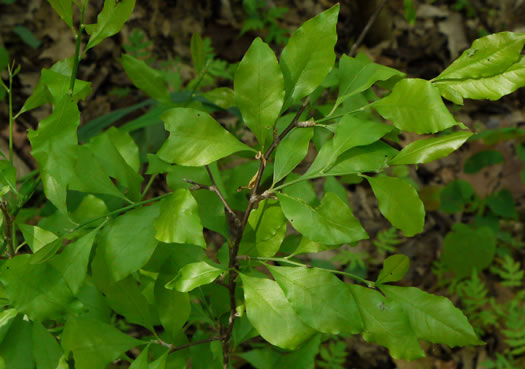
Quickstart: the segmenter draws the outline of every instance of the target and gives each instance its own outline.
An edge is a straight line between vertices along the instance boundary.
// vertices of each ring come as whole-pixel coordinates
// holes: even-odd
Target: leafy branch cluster
[[[370,237],[337,186],[339,176],[350,176],[370,185],[382,215],[407,238],[423,231],[425,210],[415,188],[406,179],[386,174],[389,167],[423,164],[450,155],[473,135],[449,112],[442,97],[460,105],[464,99],[497,99],[525,85],[522,51],[525,35],[506,31],[479,39],[433,81],[406,77],[402,72],[372,62],[365,56],[342,56],[336,66],[335,44],[339,4],[306,21],[292,35],[278,58],[268,44],[256,37],[234,72],[233,89],[222,87],[202,94],[197,90],[210,68],[202,38],[194,34],[191,47],[196,79],[185,91],[171,92],[164,74],[132,55],[124,53],[120,63],[135,86],[152,99],[81,126],[78,103],[91,93],[91,83],[77,79],[78,66],[89,50],[120,30],[133,11],[135,0],[106,0],[95,24],[84,24],[87,1],[48,0],[77,37],[75,55],[41,71],[41,81],[19,111],[13,115],[12,82],[17,70],[11,67],[8,82],[10,132],[17,117],[46,103],[53,107],[52,113],[27,134],[39,169],[18,186],[11,147],[9,159],[0,161],[4,246],[0,269],[1,297],[0,330],[10,337],[0,342],[0,355],[8,368],[53,368],[102,369],[115,360],[129,361],[129,368],[186,368],[189,358],[193,368],[231,368],[245,361],[257,368],[310,368],[321,348],[321,335],[360,335],[366,340],[386,347],[394,358],[416,359],[425,355],[419,340],[456,346],[483,344],[463,313],[448,300],[413,287],[395,286],[409,270],[409,258],[400,254],[387,257],[375,281],[351,272],[303,264],[298,255],[337,249]],[[167,137],[154,152],[142,152],[131,134],[157,124],[160,119]],[[464,224],[455,228],[452,241],[475,237],[490,244],[496,237],[488,231],[475,232]],[[322,362],[335,368],[345,362],[340,343],[321,349]],[[235,115],[246,127],[241,131],[229,130],[211,115],[217,110]],[[444,264],[469,276],[476,260],[464,260],[461,268],[449,250],[443,254]],[[399,150],[391,144],[402,131],[426,135]],[[171,191],[155,198],[148,194],[154,179],[163,177]],[[33,193],[42,189],[46,202],[28,215],[24,210]],[[111,123],[144,106],[149,112],[116,128]],[[394,231],[387,231],[379,246],[391,249],[397,242]],[[323,197],[319,200],[311,182],[326,177]],[[337,94],[335,101],[320,99],[327,87]],[[73,8],[80,11],[80,24],[74,28]],[[318,153],[310,164],[305,160],[311,148]],[[519,351],[519,337],[511,333],[513,347]],[[127,354],[133,347],[142,350],[135,358]],[[465,287],[467,292],[484,290],[474,285]],[[382,97],[376,96],[372,86],[382,88]]]

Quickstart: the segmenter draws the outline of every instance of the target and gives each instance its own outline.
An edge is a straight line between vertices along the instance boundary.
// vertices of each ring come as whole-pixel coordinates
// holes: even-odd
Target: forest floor
[[[335,3],[329,0],[266,0],[269,8],[282,8],[287,11],[279,17],[264,16],[268,9],[261,9],[259,18],[249,18],[240,0],[151,0],[137,2],[134,13],[119,35],[106,40],[91,51],[81,65],[78,74],[80,79],[92,81],[93,93],[81,105],[82,125],[113,110],[139,103],[145,99],[133,86],[118,60],[125,50],[140,53],[145,58],[154,58],[153,65],[161,68],[172,79],[172,85],[183,89],[195,75],[191,65],[190,44],[191,34],[197,33],[210,40],[216,58],[225,61],[219,68],[224,77],[215,79],[215,86],[233,86],[228,77],[228,64],[238,62],[256,35],[273,39],[271,46],[277,51],[283,47],[281,40],[306,20]],[[504,134],[506,128],[525,128],[525,88],[498,101],[467,101],[461,109],[450,106],[456,118],[475,132],[494,130],[493,140],[471,141],[451,156],[413,169],[407,174],[418,186],[427,210],[425,232],[408,240],[398,236],[395,251],[407,255],[411,261],[411,269],[401,284],[419,287],[427,291],[448,296],[459,307],[465,303],[432,270],[439,259],[445,237],[455,223],[472,223],[475,215],[462,210],[451,214],[440,211],[439,191],[452,180],[461,179],[470,183],[480,199],[507,188],[512,195],[518,216],[500,221],[500,225],[514,240],[514,246],[524,241],[525,187],[520,174],[524,166],[514,148],[522,141],[523,133]],[[411,25],[405,13],[404,0],[389,0],[357,50],[366,54],[375,62],[401,70],[410,77],[430,79],[436,76],[477,38],[484,34],[503,31],[525,32],[525,2],[505,0],[441,0],[416,2],[416,15]],[[36,86],[42,68],[48,68],[58,60],[74,55],[75,43],[72,33],[44,0],[0,0],[0,44],[5,46],[11,58],[21,65],[21,71],[15,82],[14,107],[18,109]],[[385,348],[364,342],[360,337],[348,337],[345,368],[368,369],[374,368],[427,369],[487,369],[483,362],[509,350],[503,334],[504,322],[484,329],[482,337],[486,345],[473,348],[450,348],[439,345],[427,345],[427,358],[412,362],[392,359]],[[387,253],[373,243],[379,233],[388,230],[391,226],[379,215],[372,192],[364,186],[349,185],[347,189],[355,213],[370,232],[372,240],[362,242],[351,252],[360,252],[368,266],[367,274],[371,277],[377,274]],[[336,48],[338,55],[348,53],[368,20],[382,1],[341,0],[341,10],[338,27],[339,38]],[[30,156],[31,148],[26,137],[27,130],[36,128],[38,122],[50,113],[49,107],[42,107],[22,116],[16,121],[14,141],[19,171],[27,173],[36,167]],[[505,287],[497,274],[486,271],[482,276],[490,297],[500,306],[513,299],[523,286]],[[474,174],[466,174],[463,169],[465,161],[476,153],[490,149],[503,153],[504,162],[485,168]],[[8,141],[8,109],[5,97],[0,103],[0,150]],[[517,246],[511,250],[514,258],[523,268],[525,263],[525,248]],[[102,7],[101,0],[91,0],[87,18],[92,20],[96,10]],[[250,22],[264,25],[265,29],[241,32]],[[143,136],[152,148],[156,145],[154,131]],[[117,126],[145,112],[140,110],[118,121]],[[158,194],[166,190],[161,181],[156,181],[154,189]],[[405,145],[416,138],[405,134],[400,144]],[[329,261],[334,255],[328,252],[320,256]]]

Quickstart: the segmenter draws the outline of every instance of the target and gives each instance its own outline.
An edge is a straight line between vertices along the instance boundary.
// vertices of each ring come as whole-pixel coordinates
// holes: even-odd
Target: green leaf
[[[32,332],[31,323],[23,319],[23,315],[19,315],[14,321],[8,332],[9,339],[3,341],[0,345],[0,357],[4,360],[5,369],[34,369],[34,363],[32,355],[33,345],[38,343],[32,341]],[[0,359],[0,366],[2,363]]]
[[[278,117],[283,104],[284,96],[284,83],[283,76],[273,50],[258,37],[252,43],[239,64],[236,70],[234,82],[235,103],[241,112],[244,122],[255,135],[261,146],[264,147],[266,139],[273,131],[273,128]]]
[[[128,54],[124,54],[121,61],[123,68],[135,86],[152,98],[166,104],[170,104],[171,100],[167,84],[161,73],[151,67],[143,61],[136,58]]]
[[[451,153],[459,148],[473,133],[461,131],[447,135],[418,140],[413,142],[406,146],[388,163],[392,165],[417,164],[427,163],[440,158],[447,156]]]
[[[332,140],[328,141],[322,146],[320,151],[313,163],[305,174],[305,176],[310,176],[319,173],[324,173],[335,163],[337,158],[345,152],[357,146],[365,146],[375,142],[392,130],[392,127],[385,124],[373,121],[359,119],[350,115],[346,115],[340,121],[337,126],[335,134]]]
[[[287,46],[283,49],[280,59],[280,64],[283,74],[286,93],[285,98],[285,107],[298,100],[312,93],[323,81],[333,67],[335,60],[335,54],[334,49],[337,39],[336,26],[339,10],[338,4],[323,12],[306,22],[294,32],[288,42]]]
[[[86,224],[86,228],[96,227],[104,221],[103,216],[109,212],[108,208],[105,202],[100,198],[91,194],[87,194],[82,200],[75,210],[70,214],[71,219],[78,224],[82,224],[90,222],[92,223]],[[99,222],[94,220],[99,217]]]
[[[13,192],[17,194],[16,173],[16,168],[12,165],[10,161],[6,160],[0,160],[0,188],[6,186]]]
[[[69,181],[69,189],[87,193],[89,192],[97,194],[113,196],[118,198],[127,200],[127,197],[119,190],[110,177],[109,173],[106,172],[103,161],[97,159],[95,150],[89,144],[76,147],[74,169],[74,176],[71,177]]]
[[[439,296],[432,295],[413,287],[401,287],[389,285],[381,285],[380,289],[387,297],[399,303],[407,315],[411,326],[419,339],[423,339],[435,343],[446,344],[452,347],[458,346],[479,345],[483,343],[476,335],[472,327],[463,313],[452,304],[447,298]]]
[[[487,199],[487,205],[496,215],[501,217],[506,218],[514,219],[518,217],[518,213],[516,209],[512,195],[509,190],[504,189],[490,195]]]
[[[386,217],[393,226],[401,230],[405,235],[409,237],[422,232],[424,224],[425,214],[424,206],[415,189],[403,179],[386,176],[369,177],[365,176],[371,186],[375,196],[378,199],[380,212]]]
[[[166,284],[166,288],[171,289],[175,289],[180,292],[188,292],[200,286],[211,283],[226,270],[213,266],[206,262],[203,261],[194,263],[188,264],[181,268],[179,272],[175,278]]]
[[[71,28],[73,28],[72,2],[72,0],[48,0],[48,1],[53,8],[64,22]],[[52,368],[55,369],[57,368]]]
[[[142,351],[138,357],[133,361],[129,367],[129,369],[149,369],[149,363],[148,365],[149,360],[148,360],[150,344],[148,344]]]
[[[47,199],[57,207],[62,213],[67,214],[66,198],[67,186],[74,174],[75,162],[75,150],[78,144],[76,132],[80,121],[80,115],[77,107],[68,96],[64,96],[64,98],[55,106],[52,114],[47,118],[39,122],[38,130],[34,131],[29,129],[28,136],[32,146],[31,154],[37,162],[40,170],[40,174]]]
[[[369,172],[380,171],[388,166],[388,161],[399,152],[384,142],[379,141],[370,145],[357,147],[349,150],[339,157],[333,167],[328,170],[325,174],[334,176],[360,173],[365,172]]]
[[[0,274],[0,280],[4,285],[5,289],[5,293],[11,305],[21,313],[26,314],[34,321],[40,321],[47,319],[58,318],[62,313],[68,309],[73,297],[66,283],[61,274],[48,264],[30,264],[31,255],[23,254],[9,260],[4,263]]]
[[[199,33],[194,32],[191,37],[190,48],[193,65],[197,74],[201,74],[200,73],[204,67],[205,59],[206,56],[204,47],[204,43]]]
[[[219,87],[212,90],[202,93],[202,96],[209,101],[223,109],[228,109],[235,106],[235,94],[232,88],[225,87]]]
[[[525,57],[521,55],[519,60],[510,66],[504,71],[498,74],[492,76],[475,79],[452,80],[438,81],[434,83],[441,91],[442,96],[456,103],[462,103],[462,98],[477,99],[481,99],[498,100],[502,97],[515,91],[519,88],[525,86]],[[458,94],[461,99],[455,98]]]
[[[242,254],[253,255],[254,253],[250,252],[254,247],[256,256],[270,257],[276,254],[286,234],[286,219],[277,201],[273,200],[265,200],[260,202],[257,209],[252,210],[249,216],[247,225],[241,241],[240,249]]]
[[[158,203],[150,206],[132,210],[120,216],[111,223],[107,225],[101,235],[97,249],[95,259],[99,258],[105,262],[109,268],[109,272],[112,280],[117,281],[121,280],[130,274],[136,271],[146,264],[153,253],[158,243],[155,237],[155,230],[153,226],[153,221],[160,215]]]
[[[283,212],[294,228],[310,240],[315,241],[329,245],[349,243],[368,238],[367,234],[346,203],[333,193],[327,193],[317,208],[311,208],[305,201],[290,196],[283,193],[277,193]]]
[[[462,180],[458,179],[451,182],[440,192],[440,210],[447,213],[457,213],[463,211],[465,206],[473,202],[476,198],[476,194],[472,186],[469,182]]]
[[[67,321],[62,334],[62,346],[66,352],[72,352],[75,360],[75,369],[104,369],[124,352],[136,346],[144,343],[123,333],[112,326],[97,320],[81,318],[70,317]]]
[[[475,40],[470,48],[464,51],[460,57],[456,60],[437,77],[433,80],[437,81],[444,80],[469,79],[476,79],[493,76],[502,73],[519,59],[521,51],[525,42],[525,34],[509,32],[502,32],[493,34]]]
[[[64,97],[64,95],[68,94],[70,89],[70,82],[71,76],[52,70],[42,69],[40,82],[44,85],[50,97],[49,101],[54,105]],[[77,102],[84,99],[92,93],[91,83],[76,79],[74,94],[72,95],[73,101]]]
[[[158,323],[153,313],[153,309],[146,298],[139,283],[133,276],[129,276],[115,283],[108,282],[102,283],[96,273],[94,272],[96,287],[104,294],[106,302],[116,313],[125,317],[128,322],[144,326],[153,332],[153,326]]]
[[[443,242],[443,249],[441,255],[441,261],[456,274],[459,279],[471,275],[473,270],[481,271],[490,265],[494,257],[496,249],[496,239],[492,230],[488,227],[484,227],[477,229],[472,229],[470,226],[459,223],[454,225],[453,230],[447,234]]]
[[[10,327],[14,320],[13,320],[18,314],[18,313],[15,308],[11,308],[9,309],[3,310],[0,314],[0,343],[3,342],[3,341],[7,334]]]
[[[339,92],[333,111],[345,100],[350,97],[368,90],[372,85],[378,81],[386,81],[392,79],[400,79],[405,77],[405,74],[392,68],[377,64],[371,62],[362,58],[353,58],[343,54],[339,62],[339,73],[340,77],[339,88]]]
[[[422,79],[403,79],[396,84],[393,89],[391,94],[375,102],[372,106],[380,113],[383,118],[391,120],[396,128],[406,131],[420,134],[435,133],[454,126],[458,124],[445,105],[441,98],[439,89],[430,82]]]
[[[408,257],[404,255],[399,254],[393,255],[385,259],[383,263],[383,267],[378,276],[375,284],[382,284],[391,282],[395,282],[401,280],[407,272],[409,268],[410,261]]]
[[[84,53],[91,48],[97,45],[106,38],[117,34],[121,29],[132,13],[135,5],[135,0],[123,0],[117,3],[115,0],[105,0],[103,10],[98,15],[96,24],[86,25],[86,32],[91,36],[85,48]]]
[[[163,113],[161,117],[165,124],[166,130],[170,131],[170,136],[161,148],[158,153],[159,158],[170,163],[186,166],[200,166],[209,164],[215,161],[239,151],[254,151],[249,147],[241,142],[226,130],[208,114],[191,108],[174,108]]]
[[[386,298],[377,291],[357,285],[353,284],[349,287],[358,305],[364,325],[363,338],[368,342],[374,342],[388,348],[391,356],[397,359],[407,359],[411,360],[424,357],[425,353],[420,346],[417,338],[409,322],[408,318],[400,304],[396,302]]]
[[[281,267],[267,266],[284,293],[294,310],[304,323],[321,332],[331,334],[358,334],[364,329],[355,300],[347,286],[331,273],[320,269],[299,267]]]
[[[468,158],[465,162],[464,167],[464,172],[468,174],[473,174],[478,172],[485,167],[486,167],[502,163],[504,162],[504,158],[500,151],[492,150],[485,150],[477,153]]]
[[[39,227],[25,224],[20,224],[18,226],[24,237],[25,243],[26,241],[33,253],[35,253],[42,248],[47,245],[58,239],[58,237],[54,233]]]
[[[310,141],[313,136],[314,130],[313,128],[296,128],[289,133],[281,142],[278,146],[275,154],[274,173],[273,184],[277,183],[285,177],[305,158],[308,151]]]
[[[154,288],[155,306],[162,324],[168,333],[173,337],[176,335],[177,331],[181,329],[187,321],[190,315],[191,309],[189,294],[168,289],[164,286],[169,282],[170,277],[166,274],[160,273],[156,280]]]
[[[160,213],[153,223],[156,231],[155,238],[161,242],[168,243],[193,244],[206,248],[203,232],[203,227],[200,220],[197,202],[188,189],[178,189],[170,196],[161,202]]]
[[[254,327],[263,338],[270,343],[281,348],[293,350],[312,336],[316,332],[302,322],[292,308],[278,284],[270,279],[253,277],[244,274],[240,274],[243,283],[246,308],[246,312],[249,320]]]
[[[34,49],[38,49],[41,45],[41,41],[26,27],[22,25],[18,25],[14,27],[13,26],[12,31],[13,33],[17,34],[24,43]]]
[[[33,348],[33,357],[36,363],[37,369],[57,369],[60,359],[63,354],[61,349],[56,339],[41,323],[35,322],[32,328],[32,338],[34,343]]]
[[[92,247],[99,228],[93,230],[72,243],[66,246],[64,250],[58,255],[51,259],[50,264],[61,273],[64,279],[74,295],[76,295],[85,279]]]

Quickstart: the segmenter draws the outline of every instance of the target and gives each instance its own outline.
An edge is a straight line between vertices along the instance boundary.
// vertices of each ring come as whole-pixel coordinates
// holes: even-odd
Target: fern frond
[[[490,268],[491,272],[500,276],[503,280],[501,284],[508,287],[517,287],[522,285],[522,281],[525,274],[525,270],[521,270],[521,264],[513,259],[510,255],[505,255],[504,258],[499,260],[501,267],[494,266]]]
[[[396,252],[396,246],[404,241],[399,236],[398,231],[395,227],[391,227],[390,229],[379,232],[376,237],[376,240],[373,241],[373,245],[378,248],[379,251],[383,253],[390,252]]]

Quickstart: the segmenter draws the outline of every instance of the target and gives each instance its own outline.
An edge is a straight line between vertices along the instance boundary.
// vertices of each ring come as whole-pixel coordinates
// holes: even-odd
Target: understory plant
[[[368,238],[368,234],[354,214],[339,180],[354,180],[372,188],[382,215],[408,238],[423,231],[426,210],[410,181],[390,175],[396,166],[422,164],[451,154],[473,134],[450,113],[441,96],[459,105],[464,98],[496,100],[525,84],[525,67],[521,53],[525,35],[507,32],[480,38],[433,81],[407,77],[400,71],[374,63],[362,55],[355,58],[343,55],[335,66],[336,25],[340,6],[336,5],[306,22],[293,33],[278,59],[264,40],[255,39],[235,70],[233,89],[224,88],[206,96],[192,84],[187,91],[171,92],[162,74],[134,56],[124,54],[120,62],[135,86],[151,98],[147,114],[121,126],[104,130],[115,116],[121,118],[133,109],[116,112],[107,120],[90,122],[79,129],[81,116],[77,103],[90,94],[90,83],[77,79],[78,65],[91,48],[118,32],[132,12],[135,0],[106,0],[95,24],[83,24],[87,1],[48,1],[77,36],[75,55],[41,71],[40,83],[16,115],[12,106],[14,67],[5,87],[9,96],[10,133],[17,116],[44,104],[52,105],[52,113],[27,134],[39,170],[17,181],[12,142],[9,157],[0,162],[0,177],[3,243],[1,269],[0,357],[5,368],[102,369],[114,362],[133,368],[202,368],[236,368],[247,362],[257,368],[313,368],[323,335],[361,335],[365,341],[386,347],[394,358],[414,359],[425,356],[420,340],[452,346],[483,345],[464,314],[447,299],[412,287],[397,286],[409,268],[409,258],[403,255],[388,256],[380,273],[372,278],[306,264],[300,255],[334,249]],[[145,127],[156,125],[159,116],[165,134],[158,150],[146,153],[133,138]],[[345,360],[340,343],[320,352],[325,367],[338,367]],[[192,56],[199,78],[206,72],[198,37],[192,41]],[[404,131],[423,136],[401,149],[396,143]],[[161,180],[171,191],[155,197],[150,192],[154,181]],[[244,125],[220,123],[211,114],[236,118]],[[73,9],[80,8],[80,24],[74,28]],[[323,197],[319,199],[313,185],[323,181]],[[306,154],[316,155],[311,164]],[[89,35],[83,45],[84,30]]]

